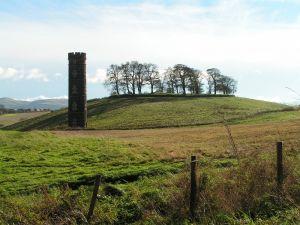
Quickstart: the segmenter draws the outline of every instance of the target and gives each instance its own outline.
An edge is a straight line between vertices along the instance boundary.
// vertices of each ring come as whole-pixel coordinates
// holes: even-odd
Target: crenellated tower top
[[[71,52],[69,53],[68,54],[69,64],[85,64],[86,62],[86,53],[80,52]]]

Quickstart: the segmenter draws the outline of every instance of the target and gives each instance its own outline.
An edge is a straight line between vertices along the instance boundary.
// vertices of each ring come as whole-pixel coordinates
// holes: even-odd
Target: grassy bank
[[[2,195],[28,192],[29,193],[43,186],[54,186],[67,183],[72,186],[77,186],[81,184],[89,184],[95,175],[101,174],[106,181],[115,182],[121,180],[134,180],[143,175],[153,175],[167,172],[174,171],[181,167],[181,163],[172,162],[164,163],[158,160],[155,154],[146,148],[137,150],[130,146],[111,139],[93,138],[85,138],[59,137],[47,132],[29,132],[25,133],[17,132],[2,132],[0,134],[0,172],[0,193]]]
[[[287,109],[286,105],[242,98],[234,97],[177,97],[158,96],[154,97],[138,97],[108,98],[90,101],[88,105],[88,129],[134,129],[149,128],[170,127],[191,126],[209,124],[222,122],[224,117],[228,120],[251,117],[266,112],[272,112]],[[5,129],[16,130],[51,129],[67,129],[67,115],[66,110],[61,110],[56,112],[9,126]]]

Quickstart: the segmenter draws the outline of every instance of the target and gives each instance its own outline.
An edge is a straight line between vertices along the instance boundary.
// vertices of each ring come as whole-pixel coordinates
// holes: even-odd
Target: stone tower
[[[68,53],[69,67],[69,91],[68,114],[68,123],[69,127],[74,128],[86,128],[87,124],[87,106],[86,102],[87,97],[86,92],[86,53],[77,52],[73,53]]]

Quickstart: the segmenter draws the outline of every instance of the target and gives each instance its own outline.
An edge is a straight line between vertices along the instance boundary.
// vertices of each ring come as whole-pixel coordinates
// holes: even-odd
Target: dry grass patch
[[[231,155],[232,149],[228,141],[226,130],[223,125],[215,125],[211,126],[190,127],[180,128],[145,129],[141,130],[110,130],[96,131],[92,130],[80,131],[53,131],[57,136],[104,137],[115,138],[136,149],[141,150],[146,148],[151,150],[159,157],[165,159],[184,159],[191,154],[202,154],[207,156],[220,157],[226,157]],[[275,142],[280,140],[285,142],[285,148],[291,150],[300,149],[300,120],[290,122],[283,122],[279,124],[275,124],[270,123],[251,125],[232,125],[231,128],[234,139],[241,154],[246,154],[256,150],[265,151],[274,151]]]

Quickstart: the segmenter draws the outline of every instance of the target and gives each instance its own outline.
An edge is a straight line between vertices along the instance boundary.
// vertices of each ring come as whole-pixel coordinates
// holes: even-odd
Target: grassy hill
[[[171,127],[211,124],[215,123],[222,122],[224,117],[228,120],[244,119],[269,112],[281,111],[287,109],[287,105],[236,97],[193,97],[154,96],[150,97],[130,97],[108,98],[92,100],[88,102],[88,129],[133,129],[148,128]],[[6,129],[15,130],[52,129],[67,129],[67,110],[65,109],[36,118],[27,120],[7,127]]]
[[[6,108],[11,109],[18,109],[23,108],[21,107],[28,104],[28,102],[21,100],[17,100],[9,98],[0,98],[0,105],[2,105]]]
[[[67,106],[67,99],[44,99],[40,100],[30,101],[17,100],[9,98],[0,98],[0,105],[3,105],[5,108],[10,109],[45,109],[56,110],[61,109]]]

